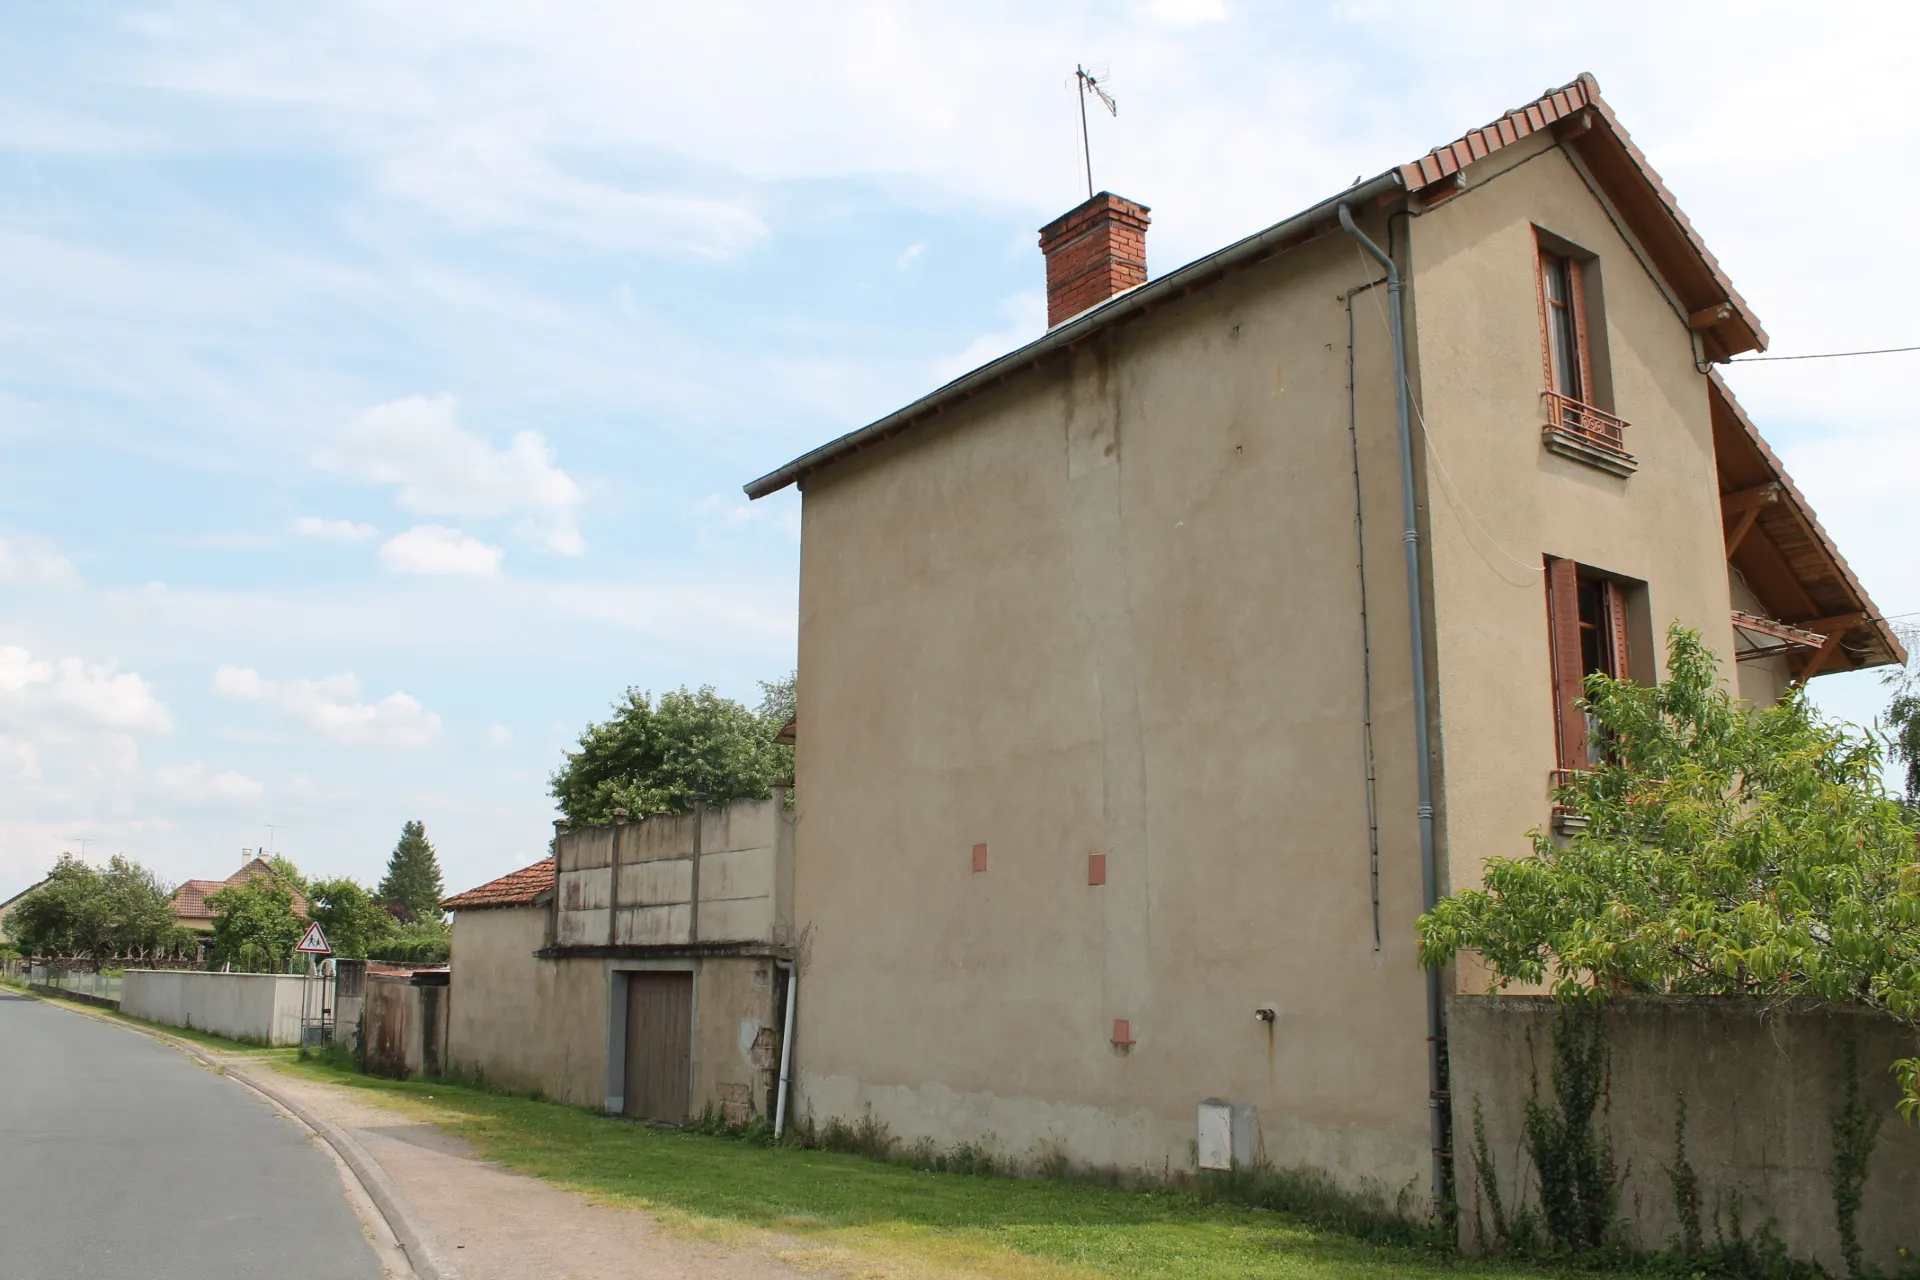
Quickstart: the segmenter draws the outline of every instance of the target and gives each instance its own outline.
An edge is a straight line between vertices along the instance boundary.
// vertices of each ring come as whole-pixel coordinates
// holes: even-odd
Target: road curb
[[[286,1109],[322,1137],[352,1170],[389,1225],[419,1280],[461,1280],[458,1271],[439,1253],[430,1236],[418,1222],[407,1200],[377,1162],[353,1136],[256,1076],[227,1063],[216,1064],[228,1074]]]
[[[462,1280],[459,1272],[439,1253],[429,1234],[418,1221],[406,1199],[378,1163],[350,1134],[250,1073],[225,1062],[209,1059],[198,1045],[165,1032],[101,1016],[83,1007],[72,1010],[82,1016],[145,1035],[180,1050],[202,1066],[229,1076],[283,1108],[330,1145],[355,1176],[388,1225],[418,1280]],[[26,998],[46,1001],[48,997],[22,992]]]

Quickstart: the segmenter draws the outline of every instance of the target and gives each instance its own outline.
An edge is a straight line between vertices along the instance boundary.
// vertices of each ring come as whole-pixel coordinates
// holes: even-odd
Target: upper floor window
[[[1584,315],[1585,308],[1580,265],[1572,257],[1543,250],[1540,256],[1540,269],[1546,310],[1549,384],[1552,391],[1575,401],[1589,402],[1588,389],[1592,381]]]
[[[1632,474],[1638,464],[1626,447],[1625,435],[1628,424],[1612,413],[1611,379],[1597,257],[1537,227],[1537,282],[1541,320],[1541,341],[1546,388],[1543,397],[1546,422],[1544,444],[1550,451],[1622,477]]]

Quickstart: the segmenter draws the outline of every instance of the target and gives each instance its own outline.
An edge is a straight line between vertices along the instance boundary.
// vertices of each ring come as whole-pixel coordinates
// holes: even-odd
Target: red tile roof
[[[441,902],[443,910],[451,911],[532,905],[539,895],[551,889],[554,883],[554,860],[550,857]]]
[[[1433,188],[1471,164],[1534,133],[1550,129],[1587,170],[1582,176],[1601,188],[1644,247],[1703,340],[1709,358],[1723,358],[1767,346],[1767,334],[1658,175],[1602,97],[1594,76],[1584,72],[1574,81],[1398,168],[1401,184],[1411,193]]]
[[[207,897],[223,888],[244,883],[261,875],[272,873],[270,866],[263,859],[255,858],[223,881],[196,879],[185,881],[168,902],[176,919],[213,919],[217,914],[205,903]],[[306,913],[307,901],[297,889],[292,891],[292,908],[295,914],[304,917]]]

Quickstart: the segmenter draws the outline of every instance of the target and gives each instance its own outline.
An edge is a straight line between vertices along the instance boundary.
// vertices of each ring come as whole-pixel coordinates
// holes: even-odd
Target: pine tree
[[[444,893],[440,870],[434,848],[427,839],[424,824],[418,820],[405,822],[402,834],[390,858],[386,874],[378,888],[378,900],[383,906],[403,909],[411,921],[438,921],[443,916],[439,905]]]

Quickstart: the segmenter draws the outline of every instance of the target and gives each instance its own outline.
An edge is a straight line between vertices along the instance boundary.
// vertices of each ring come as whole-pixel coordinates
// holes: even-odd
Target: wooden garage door
[[[625,1112],[638,1117],[682,1125],[689,1120],[689,1089],[692,1007],[692,973],[683,972],[632,972],[628,978],[625,1092]]]

